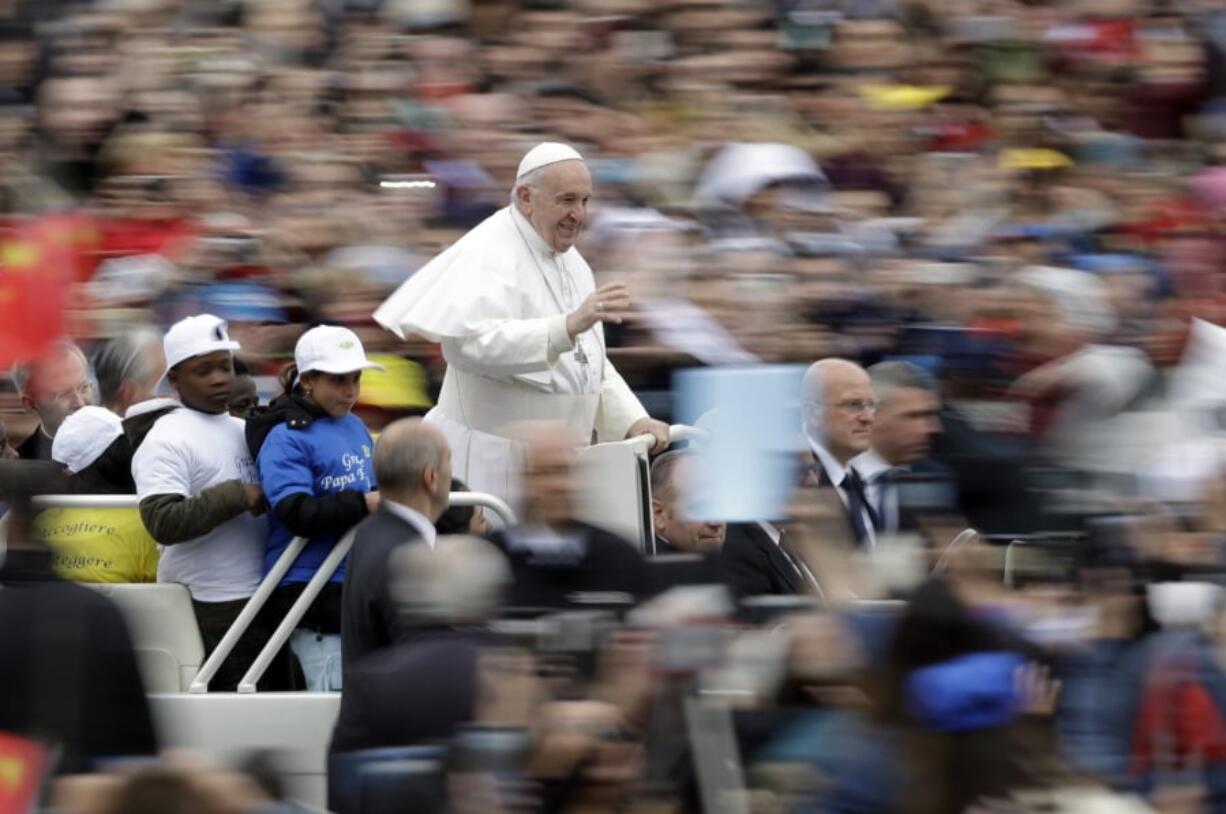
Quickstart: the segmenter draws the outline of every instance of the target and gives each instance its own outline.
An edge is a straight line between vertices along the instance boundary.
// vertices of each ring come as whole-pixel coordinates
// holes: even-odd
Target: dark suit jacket
[[[731,591],[738,599],[752,596],[797,594],[805,592],[804,582],[789,559],[758,524],[729,524],[725,542],[721,552],[721,563],[725,581]]]
[[[29,437],[16,447],[20,460],[41,460],[48,461],[52,459],[52,439],[47,436],[40,424]]]
[[[370,654],[347,668],[340,710],[330,749],[334,754],[384,747],[417,745],[451,737],[458,726],[473,720],[479,657],[482,647],[496,642],[489,633],[477,629],[418,632],[411,641],[400,642]]]
[[[422,542],[415,528],[402,518],[382,506],[356,527],[354,543],[349,555],[342,596],[342,662],[347,677],[351,665],[355,665],[365,656],[398,640],[402,633],[398,621],[397,607],[388,590],[387,569],[388,558],[393,549],[404,544],[416,544]]]
[[[916,489],[922,491],[922,503],[931,505],[911,505],[900,492],[898,502],[898,532],[904,533],[915,532],[920,529],[920,522],[924,517],[942,514],[946,515],[958,513],[957,485],[952,472],[949,468],[930,459],[921,459],[908,467],[910,473],[924,483],[916,485]],[[892,530],[884,527],[889,518],[882,518],[882,528],[877,529],[880,534]],[[895,491],[900,488],[896,484]]]
[[[678,586],[721,584],[725,582],[722,566],[722,556],[720,551],[700,553],[683,551],[674,547],[661,537],[656,536],[656,555],[646,558],[651,594],[658,594]]]
[[[805,483],[814,485],[819,489],[838,490],[832,479],[823,466],[817,455],[810,453],[811,466]],[[846,507],[843,503],[840,495],[837,503],[845,519],[847,538],[855,545],[856,537],[852,523]]]
[[[126,624],[119,610],[103,594],[58,578],[52,570],[52,553],[46,549],[10,549],[0,571],[0,666],[0,731],[58,741],[62,750],[56,772],[73,773],[93,770],[97,759],[156,755],[158,750],[150,712]]]
[[[506,532],[499,532],[491,539],[510,560],[514,581],[505,604],[512,607],[533,607],[554,608],[570,606],[569,595],[578,592],[625,592],[638,599],[646,595],[649,587],[644,559],[638,550],[620,537],[598,528],[577,522],[572,528],[582,538],[583,554],[572,562],[543,564],[534,560],[531,552],[511,546]]]

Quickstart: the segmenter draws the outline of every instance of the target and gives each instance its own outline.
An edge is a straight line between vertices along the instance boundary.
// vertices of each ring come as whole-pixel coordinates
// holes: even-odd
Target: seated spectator
[[[114,583],[156,582],[159,553],[136,510],[121,508],[54,508],[38,513],[34,526],[37,537],[55,553],[54,566],[61,578],[79,582]],[[78,481],[77,493],[104,493],[111,491],[103,467],[104,452],[122,435],[122,425],[117,415],[102,407],[86,406],[69,416],[60,427],[53,442],[53,459],[64,466],[69,477]]]
[[[388,557],[399,546],[423,543],[432,548],[437,534],[433,523],[446,511],[451,479],[451,454],[445,438],[437,429],[417,419],[403,419],[388,426],[382,434],[374,452],[374,475],[380,486],[380,501],[377,509],[357,526],[343,585],[341,626],[342,662],[345,671],[368,654],[392,644],[404,635],[388,584]]]
[[[165,368],[165,362],[160,334],[153,329],[141,328],[120,334],[107,342],[95,354],[93,364],[98,387],[98,401],[101,406],[124,418],[131,406],[152,399]]]
[[[720,556],[726,533],[726,524],[691,520],[687,514],[687,506],[699,457],[691,450],[673,450],[660,456],[651,465],[652,502],[655,537],[655,552],[648,562],[652,577],[653,589],[657,591],[683,584],[723,584]]]
[[[452,505],[447,510],[438,520],[435,525],[439,535],[456,534],[469,534],[485,537],[494,529],[481,506],[458,506]],[[469,491],[468,487],[462,480],[452,478],[450,490],[452,493]]]
[[[525,447],[521,485],[523,512],[520,525],[496,534],[494,539],[509,556],[516,579],[510,597],[512,607],[563,607],[569,604],[571,594],[583,592],[618,592],[641,598],[647,590],[646,573],[642,555],[624,539],[575,519],[574,451],[580,446],[564,426],[542,422],[521,427]]]
[[[374,441],[360,419],[351,412],[360,390],[362,370],[377,367],[366,358],[360,339],[349,329],[320,325],[305,332],[296,344],[295,361],[282,374],[283,393],[260,415],[247,424],[247,440],[258,467],[261,483],[272,509],[264,561],[265,572],[272,569],[295,537],[307,537],[307,545],[289,568],[268,605],[279,617],[287,613],[343,534],[367,516],[379,504],[372,463]],[[294,633],[290,643],[305,671],[308,689],[316,691],[340,689],[341,586],[346,572],[342,561]]]
[[[717,552],[724,543],[726,528],[724,523],[691,520],[686,513],[687,490],[693,481],[694,469],[698,462],[697,456],[689,450],[675,450],[663,454],[654,461],[651,468],[652,504],[657,554],[689,552],[708,553]]]
[[[475,537],[439,537],[432,548],[418,545],[398,547],[388,557],[390,593],[406,626],[415,630],[414,637],[368,655],[348,668],[340,712],[330,750],[336,753],[381,747],[413,745],[449,738],[459,725],[473,720],[477,697],[478,664],[483,650],[497,642],[485,626],[496,616],[511,576],[507,561],[495,547]]]
[[[18,367],[12,374],[24,408],[39,415],[40,423],[33,433],[16,448],[20,458],[30,460],[51,460],[51,441],[65,418],[79,408],[95,402],[95,387],[91,377],[88,360],[77,346],[68,341],[62,341],[53,346],[40,360]]]
[[[190,590],[206,653],[215,649],[262,579],[266,531],[258,517],[267,507],[246,442],[243,422],[230,416],[226,409],[233,382],[233,353],[240,346],[229,338],[225,321],[207,313],[183,319],[170,328],[164,339],[168,381],[179,395],[182,406],[158,417],[133,457],[132,471],[140,504],[141,519],[153,538],[163,547],[158,574],[159,582],[180,582]],[[270,630],[267,619],[256,619],[214,677],[213,689],[233,691],[265,642]],[[262,688],[290,687],[289,667],[280,665],[266,673]]]

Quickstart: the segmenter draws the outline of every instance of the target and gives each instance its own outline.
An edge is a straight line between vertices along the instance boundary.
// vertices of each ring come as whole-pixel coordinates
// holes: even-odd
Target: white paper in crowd
[[[752,365],[760,361],[756,356],[745,350],[727,330],[709,313],[686,300],[670,299],[641,303],[641,315],[659,341],[672,349],[688,354],[704,365]]]
[[[760,366],[693,369],[678,372],[673,380],[681,422],[694,424],[701,415],[711,437],[700,449],[704,459],[688,512],[696,519],[732,522],[769,520],[782,518],[798,479],[798,429],[801,423],[799,398],[803,367],[790,365],[764,365]]]

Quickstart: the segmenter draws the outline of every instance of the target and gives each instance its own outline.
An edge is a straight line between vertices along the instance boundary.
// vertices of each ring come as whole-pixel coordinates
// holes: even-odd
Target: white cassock
[[[607,358],[602,324],[570,340],[564,322],[596,288],[591,269],[575,247],[562,253],[554,252],[513,205],[489,217],[414,274],[375,311],[374,320],[402,338],[415,334],[440,343],[448,366],[437,406],[425,418],[440,428],[451,444],[454,474],[471,488],[513,500],[516,495],[517,445],[506,436],[509,425],[525,421],[552,421],[567,424],[585,443],[595,431],[597,441],[622,441],[632,425],[648,414]]]

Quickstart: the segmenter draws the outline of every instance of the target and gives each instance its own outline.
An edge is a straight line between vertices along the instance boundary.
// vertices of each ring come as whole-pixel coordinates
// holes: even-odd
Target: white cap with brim
[[[166,334],[163,343],[168,371],[187,359],[222,351],[232,352],[240,349],[240,344],[228,337],[228,322],[211,314],[201,314],[183,319],[173,325]]]
[[[333,374],[346,374],[365,369],[384,370],[381,366],[367,359],[361,341],[353,331],[343,327],[323,325],[310,329],[301,336],[295,348],[295,362],[300,376],[309,372],[321,372]]]
[[[536,170],[549,165],[569,160],[583,160],[581,154],[571,146],[562,143],[552,142],[543,142],[534,147],[524,156],[519,165],[517,173],[517,180]]]
[[[123,432],[120,417],[105,408],[94,406],[86,406],[80,408],[65,419],[55,434],[52,445],[52,459],[68,468],[71,473],[77,473],[92,465]]]

